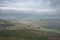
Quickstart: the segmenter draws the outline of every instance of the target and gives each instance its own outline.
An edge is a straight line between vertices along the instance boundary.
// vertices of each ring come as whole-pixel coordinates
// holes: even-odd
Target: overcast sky
[[[32,12],[30,11],[36,12],[40,12],[38,13],[43,12],[41,13],[48,12],[53,12],[57,13],[58,12],[59,14],[60,10],[60,0],[0,0],[0,13],[1,11],[1,10],[5,10],[6,12],[7,9],[11,11],[11,10],[20,11],[24,12],[23,11],[25,12],[30,12],[28,11]]]
[[[52,14],[56,15],[54,14],[60,15],[60,0],[0,0],[0,18],[8,18],[6,19],[11,18],[13,19],[17,17],[12,15],[9,16],[10,13],[11,14],[12,12],[12,14],[15,13],[27,13],[30,14],[28,13],[32,14],[30,13],[34,14],[32,13],[36,14],[34,13],[38,14],[36,13],[41,14]],[[5,14],[6,12],[7,14]],[[19,15],[19,17],[20,17],[20,16]],[[9,14],[8,14],[8,13],[9,13]]]

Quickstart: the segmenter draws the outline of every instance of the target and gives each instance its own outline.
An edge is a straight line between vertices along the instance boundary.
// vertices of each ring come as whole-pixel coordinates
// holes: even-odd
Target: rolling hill
[[[25,20],[19,21],[10,21],[2,20],[1,18],[0,23],[0,40],[8,40],[6,39],[11,40],[60,40],[60,31],[58,30],[52,29],[45,26],[47,24],[51,22],[43,21],[39,21],[27,20],[23,21]],[[43,25],[43,26],[42,27],[42,25]]]

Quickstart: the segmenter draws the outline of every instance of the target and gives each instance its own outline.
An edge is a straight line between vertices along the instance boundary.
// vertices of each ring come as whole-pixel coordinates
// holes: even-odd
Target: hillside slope
[[[52,29],[47,28],[42,26],[42,24],[46,24],[44,22],[40,21],[41,22],[37,21],[31,21],[33,20],[25,21],[12,21],[0,20],[0,40],[60,40],[60,31]]]

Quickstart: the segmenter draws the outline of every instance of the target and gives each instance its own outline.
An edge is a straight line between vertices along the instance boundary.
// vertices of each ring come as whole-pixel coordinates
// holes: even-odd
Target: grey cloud
[[[51,3],[50,4],[53,8],[60,7],[60,0],[50,0]]]
[[[59,15],[60,17],[60,0],[49,0],[50,2],[50,4],[51,8],[56,9],[56,12],[55,10],[54,15]]]
[[[0,3],[3,3],[7,1],[17,3],[15,2],[20,2],[29,1],[27,0],[0,0]]]
[[[42,4],[44,4],[48,2],[48,1],[52,2],[50,4],[50,6],[55,7],[60,5],[60,0],[0,0],[0,5],[2,2],[2,4],[7,2],[5,1],[13,2],[14,3],[18,2],[22,2],[26,1],[24,2],[29,1],[38,2],[42,2]]]
[[[10,7],[8,8],[12,7],[12,9],[15,8],[30,8],[36,10],[37,10],[40,9],[38,10],[44,9],[42,10],[47,9],[53,7],[54,6],[55,8],[54,4],[56,3],[55,1],[57,0],[53,1],[55,0],[0,0],[0,7],[3,7],[8,6],[5,8]],[[50,1],[52,3],[47,3]],[[21,2],[21,3],[20,4],[20,2]],[[24,4],[24,2],[25,2],[25,3]],[[29,4],[29,2],[30,2],[30,3]],[[58,4],[56,4],[56,5],[57,5]],[[54,8],[52,8],[52,9],[53,9]],[[7,10],[7,12],[8,12],[8,11]]]

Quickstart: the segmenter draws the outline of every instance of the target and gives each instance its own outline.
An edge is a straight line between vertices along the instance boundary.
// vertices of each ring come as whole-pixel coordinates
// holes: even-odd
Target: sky
[[[60,0],[0,0],[0,11],[1,9],[4,10],[8,9],[13,10],[17,10],[24,11],[28,11],[41,12],[50,12],[55,11],[59,9],[60,9],[59,6],[60,8]]]
[[[36,14],[34,13],[38,14],[36,13],[41,14],[54,14],[52,13],[56,14],[60,14],[60,0],[0,0],[0,16],[2,12],[3,14],[6,13],[27,13],[30,14],[28,13]]]

